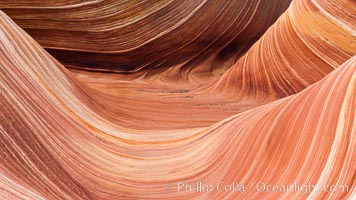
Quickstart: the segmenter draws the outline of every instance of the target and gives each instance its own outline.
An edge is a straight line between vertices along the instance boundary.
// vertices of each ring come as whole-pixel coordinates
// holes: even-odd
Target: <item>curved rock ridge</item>
[[[181,130],[176,129],[145,133],[120,126],[114,118],[104,117],[103,108],[107,102],[102,100],[104,94],[98,93],[71,75],[69,71],[47,53],[9,18],[0,11],[0,83],[1,89],[0,108],[0,195],[5,199],[221,199],[307,199],[352,199],[356,197],[355,183],[356,161],[355,113],[356,109],[356,56],[351,57],[322,79],[299,93],[249,110],[225,119],[205,128]],[[258,192],[255,186],[260,182],[270,184],[289,185],[295,183],[302,185],[313,184],[328,185],[339,184],[348,186],[348,191],[328,192],[307,191],[303,192]],[[178,191],[180,184],[193,184],[198,181],[216,186],[210,193],[200,192],[190,192],[182,188]],[[221,182],[228,184],[236,182],[249,188],[242,192],[219,191],[217,186]]]
[[[275,0],[263,1],[259,0],[237,1],[192,0],[168,0],[150,1],[146,0],[120,1],[113,0],[97,1],[49,1],[22,1],[2,0],[0,4],[0,8],[6,13],[21,27],[63,64],[69,67],[98,71],[126,73],[132,73],[156,79],[163,79],[167,81],[184,78],[190,80],[192,75],[203,78],[210,75],[219,75],[231,66],[263,33],[279,16],[288,6],[291,0]],[[164,77],[154,75],[163,73]]]
[[[212,88],[220,91],[222,90],[232,96],[240,96],[244,98],[259,98],[263,99],[272,97],[279,98],[294,94],[302,90],[306,87],[322,78],[344,62],[352,57],[356,52],[356,29],[355,25],[356,17],[356,5],[354,1],[332,0],[294,0],[287,10],[251,48],[246,54],[237,61],[212,87]]]
[[[211,86],[209,82],[213,82],[219,77],[209,78],[206,82],[192,81],[186,84],[174,80],[168,85],[142,78],[130,82],[131,76],[120,76],[116,74],[89,73],[78,70],[72,70],[77,79],[94,89],[106,94],[104,104],[109,105],[109,110],[113,113],[109,118],[116,118],[117,114],[123,117],[117,122],[128,127],[138,129],[155,129],[198,128],[208,126],[227,117],[289,95],[294,94],[320,79],[351,57],[356,51],[353,32],[353,19],[351,3],[346,5],[343,1],[317,1],[313,2],[305,1],[295,1],[286,12],[242,58],[238,60],[237,64]],[[339,10],[343,8],[345,12],[340,14],[328,8],[334,4]],[[196,79],[188,74],[191,81]],[[342,21],[345,25],[340,25],[338,21]],[[158,74],[159,79],[165,74]],[[169,69],[176,73],[174,68]]]

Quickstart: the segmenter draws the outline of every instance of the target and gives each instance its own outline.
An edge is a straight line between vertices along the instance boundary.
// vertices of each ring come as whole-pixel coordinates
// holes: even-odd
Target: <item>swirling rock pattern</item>
[[[239,1],[190,0],[126,1],[107,0],[103,1],[56,1],[52,4],[45,1],[5,1],[0,2],[0,7],[18,24],[22,27],[63,64],[72,67],[99,71],[113,71],[123,73],[134,73],[151,77],[156,74],[165,72],[165,79],[176,79],[180,77],[187,79],[195,74],[218,74],[230,67],[249,47],[277,18],[289,6],[290,0],[275,0],[263,1],[259,0]],[[155,78],[164,79],[160,76]],[[176,67],[172,70],[172,66]]]
[[[271,24],[287,5],[288,1],[83,1],[30,1],[0,1],[0,6],[5,12],[0,12],[0,199],[336,199],[356,199],[356,151],[356,86],[355,5],[354,1],[295,0],[273,25]],[[258,192],[255,186],[260,182],[276,185],[288,185],[292,184],[347,185],[347,191],[321,192],[316,191]],[[161,36],[143,44],[158,33],[147,32],[137,33],[132,23],[142,23],[143,30],[149,26],[166,29],[168,24],[156,26],[148,17],[158,13],[158,23],[176,24],[184,16],[195,25],[188,28],[177,28],[168,34],[171,40],[164,40]],[[237,182],[247,187],[243,192],[221,192],[216,188],[210,192],[188,191],[186,187],[178,189],[182,183],[193,185],[198,182],[214,184]],[[231,60],[220,61],[216,68],[226,69],[236,60],[235,64],[221,76],[213,73],[212,60],[235,39],[243,43],[231,53]],[[199,48],[179,37],[190,33],[196,36],[202,34],[210,41]],[[209,20],[215,24],[221,16],[221,29],[213,25],[205,25],[211,32],[194,31]],[[167,80],[167,75],[180,74],[184,71],[189,81],[174,78]],[[158,51],[154,59],[143,52],[151,45]],[[157,59],[167,65],[144,65]],[[130,50],[126,61],[121,60],[125,49]],[[212,48],[201,54],[195,51],[219,44]],[[235,34],[229,39],[220,39],[221,34]],[[236,15],[260,20],[247,22]],[[106,70],[112,73],[88,72],[87,68],[101,71]],[[127,43],[115,34],[109,35],[110,31],[125,36]],[[69,71],[60,62],[77,67]],[[122,66],[132,62],[138,62],[123,70]],[[154,74],[154,80],[141,74]],[[232,18],[240,25],[233,27]],[[175,47],[179,43],[188,49]],[[137,49],[129,49],[137,45],[143,45]],[[131,30],[127,35],[119,32]],[[187,65],[188,60],[198,58]],[[268,26],[267,31],[258,39]],[[204,9],[215,11],[208,13]]]
[[[253,46],[214,86],[218,90],[224,90],[228,93],[245,97],[247,96],[265,98],[272,96],[276,98],[284,97],[298,92],[313,83],[319,80],[334,69],[354,55],[356,51],[356,45],[355,41],[356,33],[355,21],[356,21],[355,9],[345,4],[345,1],[318,1],[301,0],[297,1],[293,1],[290,7],[268,31]]]

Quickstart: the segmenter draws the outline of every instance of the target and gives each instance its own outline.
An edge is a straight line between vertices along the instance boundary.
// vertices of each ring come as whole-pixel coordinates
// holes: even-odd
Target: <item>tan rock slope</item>
[[[188,0],[161,0],[155,1],[147,0],[119,1],[115,0],[95,1],[58,1],[50,2],[42,0],[36,1],[24,1],[2,0],[0,4],[0,8],[32,36],[64,65],[77,68],[84,68],[89,70],[112,71],[123,73],[136,73],[150,76],[164,72],[171,79],[177,79],[182,76],[187,79],[194,74],[218,74],[230,67],[263,33],[279,16],[287,7],[291,0],[276,0],[262,1],[258,0],[240,1]],[[175,65],[175,70],[168,69]]]
[[[0,199],[216,199],[356,199],[356,85],[355,1],[294,0],[289,8],[274,24],[269,26],[288,3],[284,1],[83,1],[22,1],[0,1],[0,32]],[[186,20],[196,26],[176,28],[168,34],[169,41],[160,37],[144,44],[146,40],[152,39],[156,33],[142,31],[149,26],[164,28],[166,24],[155,26],[149,21],[149,16],[159,14],[157,23],[174,23],[195,10],[196,16]],[[244,42],[230,54],[229,60],[213,61],[222,49],[235,40]],[[207,38],[210,42],[196,48],[193,43],[184,43],[180,36],[189,33]],[[205,25],[208,31],[194,31],[200,23],[194,20],[203,20],[224,25],[220,30],[214,25]],[[214,72],[212,62],[223,72],[236,60],[235,64],[221,76]],[[188,81],[175,77],[167,81],[167,76],[182,74],[184,67]],[[111,73],[89,72],[83,68],[111,70]],[[121,50],[129,49],[142,44],[139,48],[130,50],[126,61]],[[192,63],[176,66],[175,61],[194,59]],[[175,52],[166,57],[161,56],[169,51],[163,45],[168,45]],[[262,19],[246,23],[240,16]],[[168,65],[146,65],[156,59]],[[119,73],[126,62],[137,62]],[[137,74],[124,74],[136,71],[142,65],[146,66]],[[155,48],[154,58],[148,56],[151,47]],[[205,48],[207,52],[201,54],[191,53]],[[135,29],[133,24],[135,20],[143,26]],[[175,49],[178,43],[184,47],[181,52]],[[219,34],[233,34],[228,37],[221,39]],[[140,76],[149,71],[155,76]],[[233,28],[232,18],[240,25]],[[69,70],[63,64],[78,67]],[[126,35],[119,31],[132,31]],[[268,26],[267,31],[258,39]]]
[[[350,1],[308,0],[297,0],[292,2],[289,8],[278,20],[253,46],[243,57],[239,59],[235,65],[227,72],[223,76],[214,86],[218,91],[222,90],[234,96],[238,96],[256,98],[265,98],[271,96],[278,98],[294,94],[320,79],[354,55],[356,51],[356,28],[355,24],[356,18],[356,14],[355,2]]]

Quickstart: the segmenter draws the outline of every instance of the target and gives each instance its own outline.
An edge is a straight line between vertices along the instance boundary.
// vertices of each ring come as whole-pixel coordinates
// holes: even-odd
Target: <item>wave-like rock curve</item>
[[[45,1],[6,1],[0,1],[0,8],[63,64],[75,68],[80,68],[89,70],[126,73],[143,74],[149,77],[165,72],[165,79],[178,79],[183,76],[187,80],[193,73],[198,77],[221,73],[230,67],[263,33],[279,16],[289,6],[290,0],[278,0],[262,1],[258,0],[240,1],[184,0],[136,1],[117,1],[113,0],[99,1],[57,1],[49,4]],[[169,70],[172,66],[176,70]],[[162,77],[153,77],[162,79]]]
[[[302,90],[311,84],[319,80],[336,68],[341,64],[355,55],[356,49],[355,41],[356,33],[355,20],[356,22],[355,10],[349,8],[356,5],[354,3],[346,4],[345,1],[319,1],[297,0],[292,2],[290,7],[287,10],[252,47],[243,57],[238,60],[236,64],[229,69],[212,88],[236,96],[265,99],[273,97],[280,98],[294,94]]]
[[[0,12],[0,198],[5,199],[355,199],[356,145],[355,117],[356,105],[356,61],[351,8],[343,1],[333,1],[337,8],[331,8],[328,1],[310,1],[296,0],[287,11],[241,59],[215,83],[207,89],[204,85],[185,85],[180,82],[170,84],[127,79],[122,75],[105,75],[79,71],[69,71],[4,13]],[[310,184],[347,186],[347,191],[321,192],[311,191],[258,192],[257,185],[262,182],[273,185]],[[35,10],[70,9],[85,6],[95,5],[100,1],[54,1],[54,4],[28,5],[26,0],[7,4],[8,11],[24,12],[33,5]],[[198,182],[216,185],[211,192],[188,192],[187,184],[193,185]],[[247,188],[242,192],[220,191],[220,182],[242,184]],[[144,114],[151,115],[147,123],[146,118],[136,118]],[[165,95],[155,91],[168,91]],[[337,32],[339,36],[335,37],[331,31]],[[188,92],[182,91],[182,87],[187,87]],[[125,98],[131,95],[138,95],[133,98]],[[152,93],[160,95],[151,98]],[[204,119],[192,119],[197,116]]]

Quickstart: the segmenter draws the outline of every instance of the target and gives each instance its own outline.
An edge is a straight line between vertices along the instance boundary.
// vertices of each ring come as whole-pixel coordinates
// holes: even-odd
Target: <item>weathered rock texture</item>
[[[356,50],[355,1],[294,0],[284,13],[290,1],[211,1],[84,1],[80,0],[52,1],[5,1],[0,1],[0,66],[0,199],[246,199],[356,199],[355,178],[356,174]],[[337,191],[311,191],[259,192],[256,185],[261,182],[272,185],[311,184],[348,186]],[[180,184],[197,184],[213,184],[214,188],[210,193],[179,188]],[[222,182],[226,184],[244,184],[245,191],[218,191],[217,185]]]

